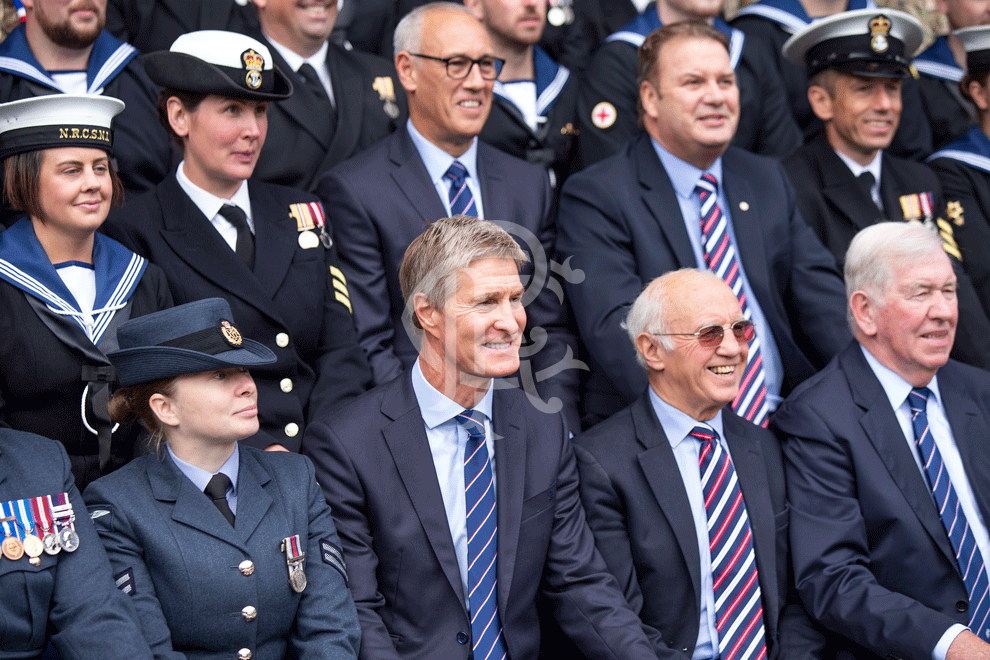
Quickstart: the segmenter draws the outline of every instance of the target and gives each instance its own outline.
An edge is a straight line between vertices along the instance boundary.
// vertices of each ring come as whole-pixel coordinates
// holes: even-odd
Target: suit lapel
[[[264,487],[271,480],[270,476],[251,454],[243,450],[239,452],[240,460],[237,489],[237,509],[235,517],[235,529],[237,536],[247,542],[271,506],[273,501],[271,496]]]
[[[169,456],[165,455],[162,459],[148,462],[148,476],[152,491],[157,500],[172,504],[172,519],[225,542],[243,549],[244,545],[239,539],[239,535],[210,501],[203,492],[199,491],[191,481],[181,473]]]
[[[501,612],[510,611],[508,600],[513,578],[521,523],[523,495],[526,484],[526,441],[518,422],[519,416],[513,413],[511,404],[498,390],[494,391],[492,428],[495,435],[494,441],[497,476],[496,484],[498,537],[497,575],[498,579],[498,605]]]
[[[630,147],[634,152],[643,201],[649,210],[675,257],[678,267],[694,267],[698,265],[691,245],[680,209],[680,205],[669,176],[663,167],[648,136],[644,133],[639,136]]]
[[[768,268],[767,256],[770,252],[765,244],[760,219],[760,196],[751,188],[747,174],[735,168],[735,161],[730,156],[723,158],[723,185],[727,202],[730,208],[726,210],[731,218],[738,257],[746,274],[746,278],[759,301],[775,300],[774,304],[782,304],[778,297],[772,296],[765,289],[766,283],[772,281]],[[785,310],[779,309],[779,316],[786,318]]]
[[[249,191],[255,228],[256,245],[263,248],[254,250],[256,254],[254,270],[257,282],[264,290],[265,296],[254,300],[271,300],[279,289],[291,263],[296,246],[297,227],[295,220],[289,216],[289,209],[280,205],[273,196],[261,194],[261,183],[252,181],[249,185]]]
[[[929,535],[953,566],[957,567],[955,555],[935,506],[931,490],[919,470],[886,394],[875,375],[870,368],[857,343],[853,343],[840,357],[840,364],[847,377],[854,402],[865,411],[860,420],[862,428],[885,465],[891,477]]]
[[[340,67],[340,58],[336,56],[335,48],[332,43],[328,49],[326,64],[328,69],[336,103],[337,127],[346,127],[346,130],[336,130],[332,136],[327,155],[321,171],[329,168],[329,164],[341,162],[356,150],[361,133],[363,121],[363,104],[348,101],[352,99],[361,99],[367,91],[362,89],[363,81],[359,72],[349,67]]]
[[[505,188],[503,171],[494,162],[490,156],[491,150],[487,145],[479,141],[477,155],[482,202],[485,219],[497,221],[512,221],[508,204],[512,197]]]
[[[317,142],[323,150],[327,150],[331,144],[328,140],[329,133],[325,126],[327,119],[313,112],[313,106],[307,103],[308,94],[306,84],[301,78],[288,64],[277,50],[269,44],[274,63],[292,83],[293,87],[296,91],[288,98],[277,103],[279,109],[287,115]],[[211,4],[208,0],[203,5]],[[331,71],[331,79],[333,82],[333,75]],[[321,131],[321,122],[324,126]]]
[[[777,587],[787,576],[776,576],[776,523],[774,510],[769,498],[769,486],[766,475],[766,463],[759,440],[753,434],[753,427],[727,409],[723,414],[724,429],[732,460],[745,503],[751,529],[764,607],[767,629],[774,632],[777,628],[777,616],[780,606]]]
[[[403,127],[396,132],[396,136],[389,147],[389,156],[393,166],[391,175],[396,184],[425,222],[432,222],[446,215],[446,211],[435,189],[424,164],[410,137],[407,129]]]
[[[860,229],[873,225],[880,220],[883,215],[871,197],[863,190],[850,169],[839,157],[828,143],[823,135],[812,142],[812,148],[816,156],[815,160],[821,167],[819,174],[822,184],[822,193],[828,203],[844,217],[845,221]],[[884,199],[889,218],[889,203]],[[884,190],[881,185],[881,195]],[[882,174],[881,179],[886,175]]]
[[[422,417],[413,391],[409,373],[407,372],[391,384],[388,393],[384,395],[381,410],[384,415],[393,421],[382,429],[384,439],[394,459],[394,463],[436,557],[441,567],[460,603],[464,603],[464,594],[449,525]]]
[[[985,439],[986,435],[985,423],[981,422],[980,412],[971,396],[963,387],[963,381],[947,373],[947,367],[940,371],[943,376],[939,378],[939,389],[942,395],[943,402],[956,445],[960,453],[971,488],[984,519],[990,521],[990,492],[981,485],[990,483],[990,452],[986,451]]]
[[[632,411],[636,437],[644,448],[637,458],[652,492],[674,534],[689,572],[695,595],[694,603],[700,602],[700,561],[697,532],[694,525],[690,504],[683,486],[683,481],[668,438],[665,434],[646,395],[641,397],[633,404]]]
[[[882,157],[880,194],[884,207],[884,218],[891,221],[904,221],[904,212],[897,191],[903,191],[918,190],[918,183],[914,181],[902,181],[896,168],[890,165],[890,160],[885,152]]]

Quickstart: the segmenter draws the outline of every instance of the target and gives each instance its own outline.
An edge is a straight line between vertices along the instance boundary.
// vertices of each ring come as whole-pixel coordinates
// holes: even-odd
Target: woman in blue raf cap
[[[248,369],[274,363],[276,355],[259,343],[243,337],[225,300],[214,298],[187,304],[123,323],[118,332],[120,348],[109,355],[122,386],[111,398],[110,413],[117,422],[136,415],[164,447],[91,484],[85,492],[87,506],[110,558],[120,588],[131,595],[144,636],[158,658],[234,658],[264,660],[356,657],[360,632],[334,525],[309,459],[295,454],[261,451],[238,443],[258,431],[258,392]]]
[[[138,427],[115,428],[106,414],[106,404],[113,371],[104,354],[116,347],[115,328],[121,321],[170,306],[171,298],[162,271],[115,241],[97,233],[113,203],[119,202],[123,189],[111,162],[111,119],[125,107],[120,100],[103,96],[48,95],[0,105],[0,156],[4,161],[4,193],[11,204],[27,215],[0,234],[0,407],[0,422],[60,441],[67,450],[78,487],[123,464],[134,454]]]
[[[305,425],[367,389],[371,383],[370,367],[355,337],[347,282],[340,269],[324,209],[314,195],[251,178],[266,137],[268,102],[290,97],[291,85],[274,64],[268,47],[245,35],[219,31],[197,31],[178,37],[169,51],[147,54],[144,64],[152,80],[163,87],[159,104],[159,117],[185,154],[176,172],[150,193],[130,201],[110,217],[105,231],[164,269],[177,304],[219,295],[228,300],[243,331],[271,349],[277,360],[255,370],[262,433],[246,442],[260,448],[300,450]]]

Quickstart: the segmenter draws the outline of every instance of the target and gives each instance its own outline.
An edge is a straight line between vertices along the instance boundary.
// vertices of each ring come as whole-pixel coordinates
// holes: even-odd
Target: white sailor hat
[[[215,30],[202,30],[183,34],[174,41],[169,51],[159,51],[145,55],[144,64],[149,77],[156,83],[164,87],[194,93],[212,94],[258,100],[280,100],[292,95],[292,85],[283,73],[275,66],[269,48],[255,39],[239,33]]]
[[[816,20],[787,40],[783,47],[783,55],[794,64],[807,67],[809,76],[828,68],[870,77],[902,77],[908,74],[911,59],[919,48],[924,36],[922,24],[910,14],[893,9],[865,9],[844,12]]]
[[[966,67],[969,74],[976,76],[990,71],[990,26],[983,25],[964,28],[952,32],[959,38],[966,50]]]
[[[99,148],[109,152],[112,145],[111,120],[124,109],[125,104],[117,98],[98,95],[51,94],[0,104],[0,159],[19,153],[59,147],[78,146]]]

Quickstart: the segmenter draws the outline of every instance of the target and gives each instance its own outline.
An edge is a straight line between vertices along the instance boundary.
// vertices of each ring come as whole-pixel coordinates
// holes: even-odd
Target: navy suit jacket
[[[471,656],[471,628],[454,548],[434,462],[410,376],[409,372],[355,400],[333,417],[310,425],[305,445],[315,463],[340,533],[363,634],[360,657],[368,660],[399,659],[465,660]],[[561,417],[538,412],[518,389],[495,389],[493,405],[498,536],[498,608],[509,656],[514,660],[535,660],[541,648],[537,598],[546,599],[562,629],[590,658],[624,660],[657,657],[595,547],[579,497],[574,452]]]
[[[281,660],[285,657],[342,660],[355,658],[360,632],[344,575],[333,559],[340,551],[331,515],[307,458],[283,452],[268,452],[240,446],[235,525],[231,526],[209,499],[178,468],[169,456],[145,455],[92,484],[85,491],[86,501],[121,586],[131,595],[144,635],[159,658],[214,659],[235,657],[242,648],[251,649],[254,660]],[[291,590],[282,539],[299,534],[309,586],[300,594]],[[253,572],[246,574],[239,569],[245,559],[253,562]],[[246,605],[257,609],[255,619],[242,615]]]
[[[954,554],[927,483],[918,467],[882,386],[870,368],[858,344],[854,342],[823,370],[800,386],[778,410],[772,421],[783,441],[791,517],[791,541],[796,583],[808,612],[828,628],[846,637],[847,652],[857,658],[890,657],[927,660],[940,637],[954,623],[968,624],[970,603]],[[990,377],[984,372],[951,360],[938,373],[938,382],[949,423],[983,520],[990,521],[990,454],[987,450],[986,430],[990,420]]]
[[[405,125],[380,143],[322,175],[315,189],[332,219],[342,265],[349,281],[359,342],[368,356],[376,385],[389,381],[414,364],[419,346],[412,341],[398,276],[405,249],[430,224],[447,213]],[[507,228],[533,260],[522,272],[528,296],[537,294],[527,305],[527,337],[539,347],[539,335],[530,331],[538,325],[546,331],[545,345],[529,360],[523,359],[518,377],[522,386],[533,392],[533,383],[545,402],[559,396],[570,424],[576,424],[577,378],[573,356],[577,341],[566,328],[566,311],[559,283],[550,274],[548,260],[554,257],[555,230],[551,213],[550,191],[546,171],[479,141],[477,149],[477,165],[484,215],[487,220],[512,222],[522,229]]]
[[[674,453],[646,392],[626,409],[574,439],[582,499],[599,551],[623,588],[628,602],[647,625],[659,631],[666,645],[691,657],[699,634],[701,583],[698,543],[690,506]],[[727,409],[723,413],[724,431],[748,513],[762,597],[768,657],[786,660],[816,657],[811,649],[798,646],[808,638],[810,625],[799,604],[788,601],[789,580],[788,517],[780,447],[771,433],[740,418]]]
[[[621,325],[632,302],[652,279],[677,268],[698,267],[673,186],[646,133],[642,132],[619,153],[570,177],[564,186],[560,206],[557,248],[562,259],[571,258],[570,267],[584,272],[584,281],[568,280],[567,291],[581,335],[593,362],[593,374],[585,399],[586,412],[604,418],[632,402],[646,387],[645,373],[635,360],[635,349]],[[749,282],[769,324],[783,363],[784,393],[819,369],[844,347],[850,338],[845,319],[845,293],[834,259],[814,235],[797,210],[795,194],[780,163],[730,146],[722,157],[723,185],[730,205],[738,251]]]
[[[0,658],[40,658],[46,647],[49,633],[54,644],[67,658],[151,659],[151,652],[141,636],[133,610],[126,597],[115,588],[109,563],[77,490],[65,450],[57,441],[31,434],[0,427],[0,502],[67,493],[75,516],[75,528],[79,537],[79,548],[72,553],[63,551],[56,555],[41,554],[39,566],[31,566],[26,555],[17,561],[4,558],[0,564]]]
[[[266,345],[276,356],[277,362],[251,369],[258,389],[261,429],[266,432],[249,440],[261,448],[275,440],[294,452],[300,449],[303,426],[370,387],[368,362],[357,344],[349,306],[343,277],[331,276],[337,264],[336,247],[303,249],[298,243],[297,221],[289,215],[289,205],[313,201],[312,194],[251,179],[249,189],[255,230],[255,265],[250,272],[181,187],[173,174],[154,190],[113,211],[102,230],[164,270],[176,305],[215,296],[228,300],[239,332]]]

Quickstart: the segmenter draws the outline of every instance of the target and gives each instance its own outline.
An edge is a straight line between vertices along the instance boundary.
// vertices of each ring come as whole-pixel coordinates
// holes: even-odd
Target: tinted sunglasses
[[[754,322],[747,320],[741,320],[724,327],[716,325],[705,327],[694,333],[650,333],[656,336],[692,336],[697,338],[700,345],[706,348],[716,348],[722,343],[726,328],[731,329],[735,338],[739,341],[751,342],[756,334]]]

